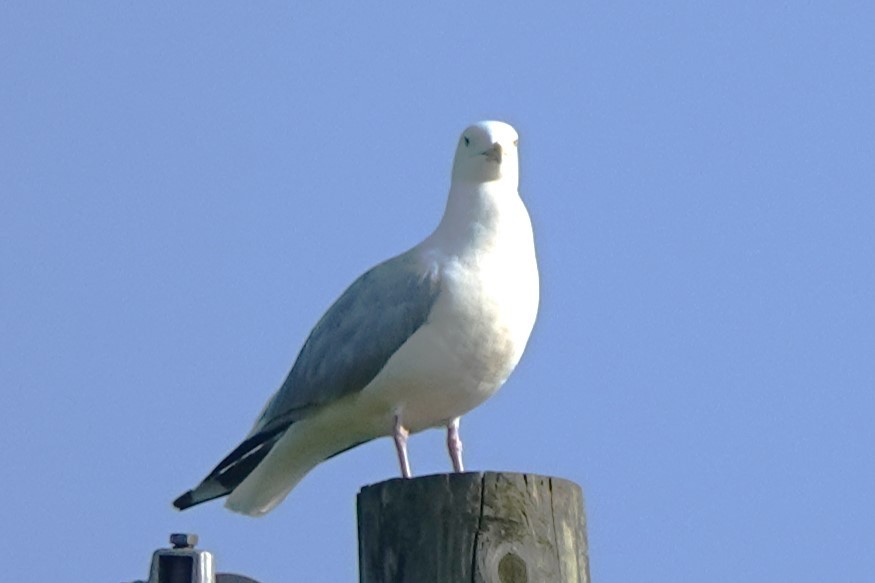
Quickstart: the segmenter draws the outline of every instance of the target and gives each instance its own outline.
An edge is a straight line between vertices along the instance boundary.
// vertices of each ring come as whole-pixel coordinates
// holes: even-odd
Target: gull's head
[[[483,121],[470,126],[462,133],[457,147],[452,174],[453,181],[475,182],[512,181],[515,186],[518,182],[518,134],[511,125],[499,121]]]

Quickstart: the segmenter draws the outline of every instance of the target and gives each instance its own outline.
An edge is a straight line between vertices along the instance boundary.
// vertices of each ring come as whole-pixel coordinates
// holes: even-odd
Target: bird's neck
[[[475,183],[456,181],[452,184],[444,214],[432,237],[449,254],[459,254],[464,252],[463,247],[476,246],[499,235],[509,218],[513,219],[520,211],[525,212],[516,190],[516,185],[504,180]]]

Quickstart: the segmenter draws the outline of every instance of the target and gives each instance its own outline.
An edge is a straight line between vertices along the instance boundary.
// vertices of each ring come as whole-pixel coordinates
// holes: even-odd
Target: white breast
[[[423,259],[430,269],[439,271],[441,291],[427,321],[394,355],[364,393],[391,409],[391,414],[400,413],[406,426],[413,431],[444,424],[450,419],[460,416],[482,403],[502,385],[520,360],[535,321],[539,298],[538,275],[530,220],[522,202],[514,192],[513,200],[503,200],[499,216],[493,216],[490,224],[464,225],[473,229],[472,236],[460,237],[458,233],[437,232],[420,246]]]

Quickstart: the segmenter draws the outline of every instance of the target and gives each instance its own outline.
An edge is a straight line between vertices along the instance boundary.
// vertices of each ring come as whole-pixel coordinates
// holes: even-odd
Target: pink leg
[[[455,472],[460,473],[464,471],[462,459],[462,452],[463,448],[459,433],[460,418],[454,418],[447,426],[447,444],[449,453],[453,466]]]
[[[396,415],[393,431],[393,436],[400,466],[401,472],[403,478],[412,478],[407,452],[407,441],[409,434],[408,430],[403,427],[401,423],[400,416]]]

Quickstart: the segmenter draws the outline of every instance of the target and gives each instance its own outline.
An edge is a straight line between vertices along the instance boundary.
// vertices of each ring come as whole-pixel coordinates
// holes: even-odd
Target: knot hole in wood
[[[528,583],[528,570],[525,561],[518,555],[512,552],[507,552],[499,562],[498,569],[498,575],[500,583]]]

